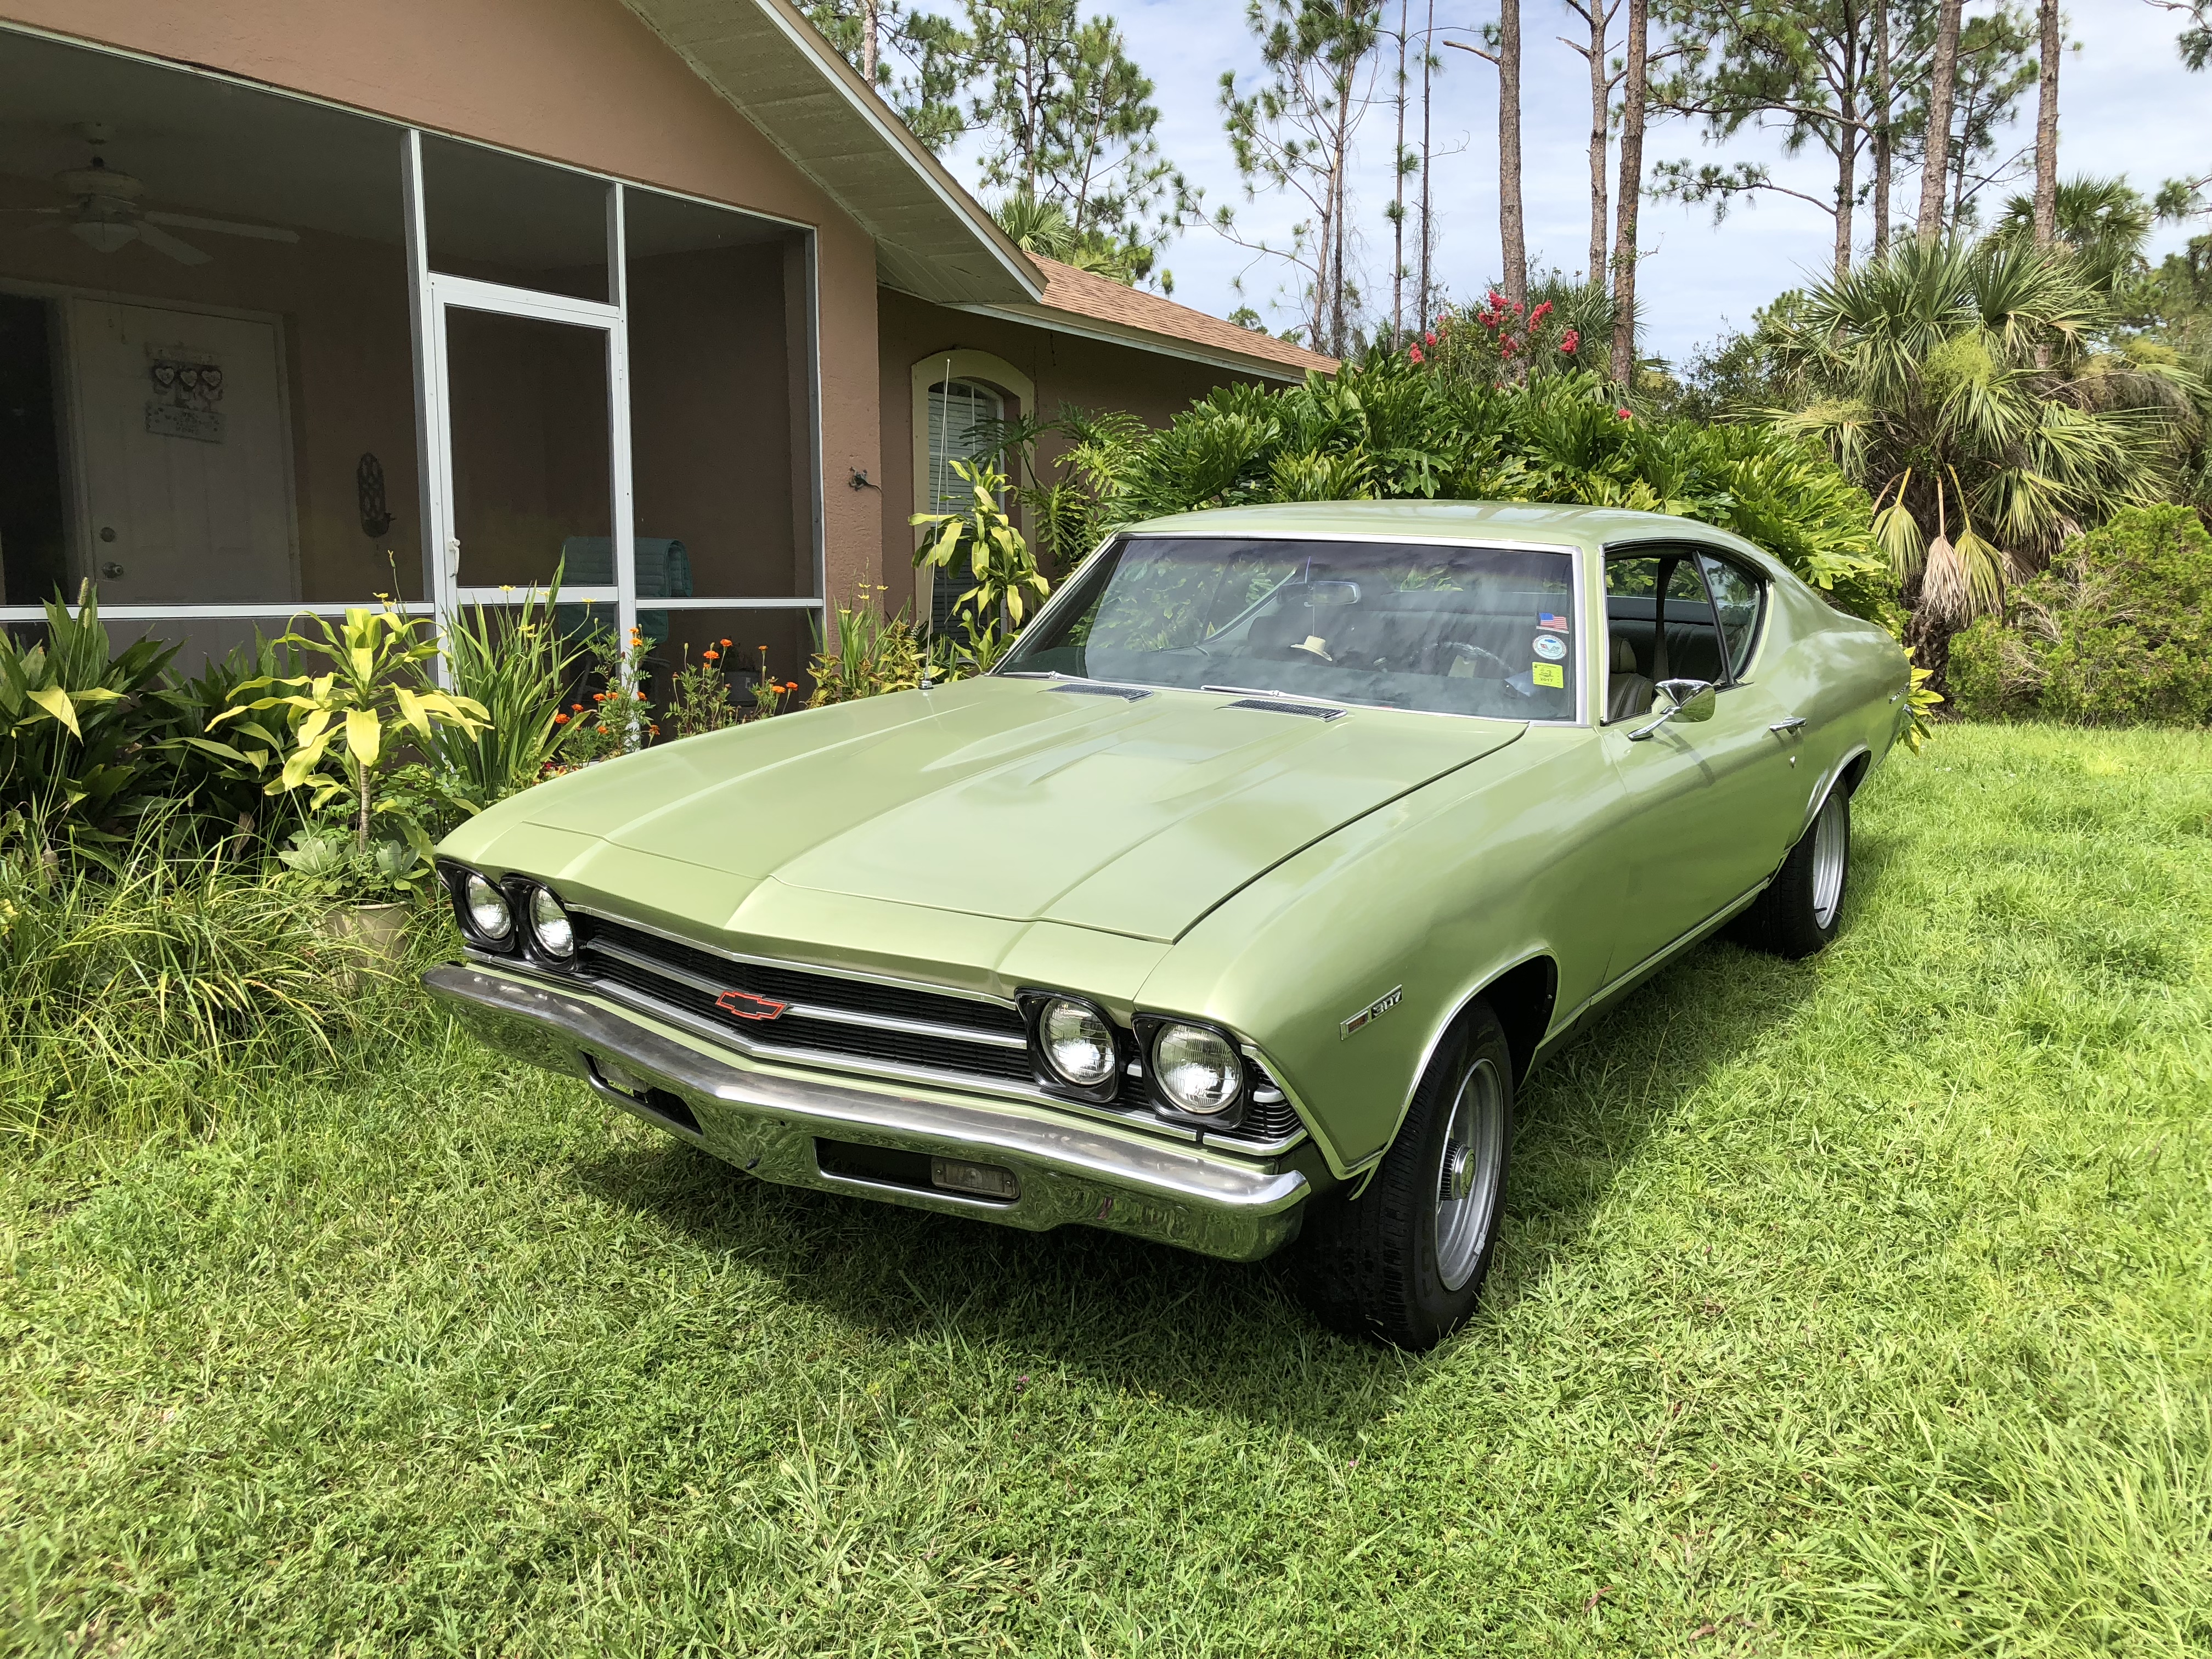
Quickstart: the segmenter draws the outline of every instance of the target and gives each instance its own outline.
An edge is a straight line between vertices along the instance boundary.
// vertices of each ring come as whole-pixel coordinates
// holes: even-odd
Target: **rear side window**
[[[1758,635],[1765,594],[1765,586],[1740,567],[1708,554],[1698,556],[1715,606],[1729,661],[1729,678],[1741,678],[1746,672]]]

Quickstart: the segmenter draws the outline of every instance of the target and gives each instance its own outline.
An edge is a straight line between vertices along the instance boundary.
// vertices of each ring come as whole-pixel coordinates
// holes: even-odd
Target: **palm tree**
[[[2040,566],[2064,539],[2119,506],[2161,499],[2191,412],[2191,375],[2098,349],[2107,302],[2070,254],[1995,236],[1978,245],[1913,242],[1815,289],[1778,324],[1776,364],[1796,393],[1794,408],[1761,411],[1784,430],[1818,439],[1875,501],[1875,529],[1912,612],[1907,637],[1941,681],[1951,634],[1975,615],[1999,609],[2009,577]]]
[[[2142,251],[2155,221],[2152,205],[2122,179],[2080,175],[2057,184],[2053,194],[2055,245],[2075,254],[2081,274],[2100,293],[2110,295],[2124,277],[2138,275],[2148,268]],[[2019,193],[2010,198],[1990,235],[2010,243],[2038,241],[2038,198]]]

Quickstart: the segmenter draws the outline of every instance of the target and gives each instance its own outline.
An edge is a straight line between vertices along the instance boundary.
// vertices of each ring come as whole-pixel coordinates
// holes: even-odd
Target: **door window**
[[[1694,678],[1723,685],[1729,678],[1714,610],[1696,556],[1688,550],[1662,550],[1613,557],[1606,564],[1608,685],[1606,717],[1608,721],[1635,718],[1650,710],[1656,682],[1669,678]]]
[[[1757,637],[1765,593],[1764,586],[1740,567],[1707,554],[1698,556],[1717,612],[1726,653],[1730,679],[1742,678]]]

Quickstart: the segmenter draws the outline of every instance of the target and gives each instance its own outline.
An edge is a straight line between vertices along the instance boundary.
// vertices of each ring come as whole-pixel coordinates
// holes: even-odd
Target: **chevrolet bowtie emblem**
[[[788,1006],[787,1003],[748,992],[733,991],[722,994],[716,1000],[717,1007],[735,1018],[756,1022],[774,1020],[784,1013]]]

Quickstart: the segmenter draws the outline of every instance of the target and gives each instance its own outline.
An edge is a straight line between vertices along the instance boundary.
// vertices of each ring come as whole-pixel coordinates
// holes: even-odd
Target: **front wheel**
[[[1297,1276],[1302,1296],[1320,1320],[1337,1330],[1419,1351],[1434,1346],[1471,1315],[1493,1256],[1503,1206],[1512,1130],[1513,1066],[1504,1032],[1486,1005],[1477,1003],[1432,1061],[1393,1145],[1358,1198],[1323,1200],[1297,1242]]]
[[[1741,943],[1793,960],[1809,956],[1826,947],[1838,935],[1852,846],[1850,797],[1844,781],[1838,781],[1770,884],[1736,921],[1732,930]]]

